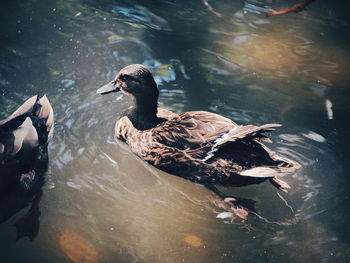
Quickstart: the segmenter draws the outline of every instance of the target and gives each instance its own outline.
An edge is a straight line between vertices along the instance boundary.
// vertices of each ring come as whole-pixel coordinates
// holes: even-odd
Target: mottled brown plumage
[[[259,183],[269,179],[271,183],[279,189],[284,191],[290,186],[274,176],[290,172],[299,166],[296,162],[281,157],[261,143],[270,141],[263,133],[274,130],[280,124],[267,124],[260,126],[249,125],[243,126],[236,124],[231,120],[217,114],[204,111],[195,111],[178,114],[157,107],[158,89],[152,75],[146,67],[137,64],[128,66],[121,70],[113,81],[98,90],[99,94],[106,94],[120,90],[134,99],[134,105],[125,112],[117,122],[115,128],[115,138],[126,142],[133,153],[149,163],[162,170],[208,186],[220,195],[229,204],[240,217],[245,218],[249,209],[240,206],[238,198],[226,198],[214,188],[212,184],[219,184],[235,186],[240,186]]]

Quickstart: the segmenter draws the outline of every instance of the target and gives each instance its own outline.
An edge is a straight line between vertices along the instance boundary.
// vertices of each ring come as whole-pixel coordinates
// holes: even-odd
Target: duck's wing
[[[34,106],[38,100],[38,96],[33,96],[24,103],[13,113],[5,119],[0,121],[0,160],[2,160],[10,158],[17,154],[22,147],[24,140],[28,133],[32,137],[34,136],[35,128],[33,131],[32,123],[29,117]]]
[[[262,142],[271,142],[263,133],[272,131],[282,125],[273,123],[259,126],[251,125],[238,125],[231,120],[217,114],[201,111],[183,113],[171,118],[165,123],[154,130],[153,138],[161,144],[181,150],[185,150],[191,157],[206,163],[211,163],[223,157],[222,153],[227,152],[226,158],[241,167],[240,173],[242,176],[255,177],[272,177],[277,174],[282,175],[292,171],[301,166],[297,163],[279,155],[264,145]]]
[[[158,126],[153,129],[153,137],[156,141],[168,146],[183,150],[192,150],[201,148],[209,143],[213,143],[222,136],[237,126],[233,121],[217,114],[203,111],[194,111],[190,112],[186,112],[181,114],[173,114],[169,119],[169,114],[161,114],[164,112],[159,112],[159,116],[169,120]]]
[[[148,141],[148,143],[128,143],[131,151],[145,161],[164,171],[187,179],[199,183],[207,183],[209,177],[216,178],[219,169],[195,157],[187,151],[184,151],[174,147],[167,146],[162,143],[149,139],[146,135],[140,134],[139,139],[143,142]],[[226,171],[222,171],[223,176]]]
[[[277,127],[282,126],[279,124],[266,124],[261,126],[247,125],[244,126],[238,125],[231,120],[217,114],[204,111],[194,111],[173,115],[165,122],[153,129],[153,137],[156,141],[168,146],[183,150],[191,151],[193,154],[197,154],[198,158],[204,159],[205,161],[209,159],[220,149],[229,144],[239,141],[266,142],[271,141],[263,134],[266,132],[272,131]],[[165,115],[160,114],[160,116],[165,118],[169,116],[166,110]]]
[[[43,120],[46,126],[46,131],[48,134],[48,138],[51,138],[53,133],[54,127],[54,115],[52,107],[46,95],[45,95],[40,98],[39,95],[35,95],[23,103],[14,113],[9,116],[10,119],[15,117],[18,116],[29,114],[34,116],[40,119],[41,120]]]
[[[44,122],[46,126],[46,131],[49,137],[51,137],[53,132],[53,110],[45,94],[40,100],[38,95],[37,95],[30,98],[26,101],[13,113],[5,119],[0,121],[0,159],[2,160],[10,158],[16,155],[23,147],[30,148],[36,147],[39,143],[38,133],[33,122],[32,118],[37,119]]]
[[[0,129],[4,130],[7,129],[15,129],[19,127],[24,121],[26,117],[30,116],[32,111],[34,107],[37,103],[39,99],[39,95],[37,95],[30,98],[26,101],[14,112],[9,116],[6,118],[2,120],[0,120]]]
[[[274,131],[276,127],[280,127],[280,124],[266,124],[260,126],[248,125],[242,126],[238,125],[229,130],[228,132],[223,134],[214,141],[211,147],[211,149],[208,153],[207,159],[210,159],[213,154],[223,147],[227,145],[240,140],[258,142],[256,141],[260,141],[271,142],[264,134],[265,132]],[[259,145],[263,145],[260,142]],[[272,150],[270,154],[273,154]]]
[[[263,135],[266,132],[272,131],[281,126],[280,124],[267,124],[260,126],[249,125],[245,126],[238,126],[231,130],[226,134],[216,140],[209,151],[207,152],[206,157],[202,160],[209,163],[211,160],[215,163],[217,162],[216,158],[219,158],[224,151],[228,152],[232,161],[241,167],[239,173],[242,177],[259,178],[270,178],[271,183],[280,190],[285,191],[290,188],[287,184],[274,176],[283,176],[291,173],[300,167],[300,164],[292,160],[279,155],[275,152],[264,145],[262,142],[271,141]]]
[[[29,112],[33,114],[39,110],[40,106],[37,106],[39,103],[40,98],[39,95],[34,95],[36,96],[33,96],[27,100],[14,112],[9,116],[18,116],[27,112]]]
[[[219,151],[227,146],[232,149],[236,149],[236,151],[231,150],[232,155],[234,160],[244,163],[248,160],[250,164],[245,164],[246,170],[239,173],[243,176],[262,177],[267,177],[268,174],[277,174],[282,175],[290,172],[300,167],[300,166],[297,162],[281,156],[272,150],[265,146],[262,142],[270,142],[272,141],[263,134],[274,130],[282,125],[273,123],[259,126],[249,125],[235,127],[225,134],[220,137],[211,145],[211,149],[207,152],[206,156],[203,160],[207,161],[216,156]]]
[[[21,126],[26,119],[26,118],[30,116],[29,114],[22,114],[18,116],[11,116],[5,119],[0,121],[0,132],[4,132],[9,130],[13,130],[16,129]]]
[[[6,133],[2,133],[0,140],[0,160],[5,160],[14,157],[24,146],[28,146],[33,148],[38,145],[38,135],[36,130],[30,118],[31,117],[26,117],[24,121],[15,129]]]

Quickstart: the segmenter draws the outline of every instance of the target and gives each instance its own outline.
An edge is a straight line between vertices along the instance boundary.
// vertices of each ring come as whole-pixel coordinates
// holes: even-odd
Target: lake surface
[[[30,262],[175,262],[350,262],[350,179],[349,175],[350,141],[349,115],[350,111],[350,19],[346,2],[318,0],[308,6],[307,10],[278,17],[265,18],[266,11],[288,7],[297,2],[292,0],[208,1],[187,1],[37,0],[7,0],[0,5],[0,118],[7,116],[29,97],[39,93],[48,95],[55,112],[55,134],[48,147],[49,162],[36,215],[36,224],[27,223],[28,228],[35,228],[31,239],[16,232],[16,222],[29,216],[30,204],[0,225],[0,262],[9,263]],[[276,122],[284,125],[270,136],[274,143],[270,146],[278,153],[301,163],[303,168],[283,179],[292,187],[288,194],[280,193],[268,183],[238,188],[220,187],[223,192],[255,200],[260,218],[253,215],[245,222],[232,216],[216,195],[203,187],[160,171],[142,162],[127,149],[113,140],[114,123],[118,116],[131,103],[128,98],[119,94],[99,97],[95,92],[98,87],[111,80],[119,69],[131,63],[141,63],[151,68],[160,89],[160,106],[173,111],[206,110],[221,114],[241,124],[260,124]]]

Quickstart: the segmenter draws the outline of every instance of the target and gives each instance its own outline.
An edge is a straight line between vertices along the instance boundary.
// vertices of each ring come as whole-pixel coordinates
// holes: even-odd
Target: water
[[[54,108],[56,130],[48,148],[49,160],[42,196],[37,205],[35,224],[28,224],[34,234],[32,242],[25,236],[16,241],[17,235],[14,223],[23,218],[31,218],[29,199],[26,207],[0,225],[0,240],[1,262],[282,262],[349,262],[350,218],[348,185],[350,131],[348,123],[349,107],[350,29],[348,7],[341,1],[316,0],[303,12],[267,19],[264,14],[271,8],[277,9],[291,6],[296,1],[209,1],[212,11],[201,1],[72,1],[18,1],[3,2],[0,11],[1,44],[0,55],[0,118],[8,115],[26,99],[36,93],[47,94]],[[112,78],[119,69],[131,63],[142,63],[151,68],[159,85],[160,93],[160,106],[178,112],[192,110],[206,110],[218,113],[243,124],[283,123],[283,127],[271,135],[275,151],[301,162],[302,168],[294,175],[284,178],[292,188],[288,194],[278,193],[269,183],[239,188],[220,188],[227,193],[257,200],[256,208],[264,218],[250,217],[246,223],[232,216],[216,196],[203,187],[162,172],[140,161],[124,147],[113,140],[113,127],[118,114],[131,104],[129,99],[118,95],[98,96],[94,91]]]

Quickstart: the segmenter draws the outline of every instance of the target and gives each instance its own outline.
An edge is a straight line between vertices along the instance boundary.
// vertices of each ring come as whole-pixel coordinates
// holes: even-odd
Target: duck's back
[[[158,116],[168,120],[156,127],[152,131],[154,140],[155,140],[167,146],[176,148],[180,150],[191,150],[199,148],[212,143],[225,133],[237,126],[233,121],[217,114],[204,111],[191,111],[173,115],[169,118],[169,113],[165,110],[160,110]]]
[[[25,160],[28,156],[33,155],[32,150],[36,148],[40,144],[45,144],[52,135],[54,127],[53,122],[53,111],[51,105],[46,96],[39,98],[39,96],[33,96],[21,105],[17,110],[4,120],[0,120],[0,161],[5,162],[13,158],[21,151],[20,157]]]
[[[141,131],[135,128],[130,120],[127,116],[123,116],[116,124],[115,132],[116,138],[121,139],[131,146],[134,144],[140,144],[145,145],[151,143],[159,143],[165,146],[181,150],[187,150],[199,148],[209,143],[212,143],[221,136],[237,126],[233,121],[217,114],[204,111],[194,111],[177,114],[159,107],[157,117],[163,120],[163,121],[151,129]]]

